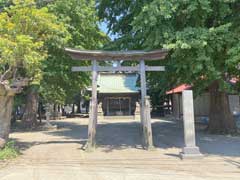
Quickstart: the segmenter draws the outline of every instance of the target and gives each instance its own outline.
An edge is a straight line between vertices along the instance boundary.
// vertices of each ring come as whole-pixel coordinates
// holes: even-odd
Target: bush
[[[10,159],[14,158],[18,156],[19,152],[16,147],[15,144],[15,142],[14,141],[11,141],[7,142],[4,148],[0,150],[0,160],[3,160]]]

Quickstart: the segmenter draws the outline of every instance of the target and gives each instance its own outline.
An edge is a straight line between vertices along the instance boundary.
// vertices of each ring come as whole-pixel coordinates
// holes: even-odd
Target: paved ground
[[[97,137],[98,147],[95,152],[88,153],[83,150],[87,136],[87,119],[66,119],[53,122],[59,126],[59,130],[35,132],[16,132],[11,134],[11,138],[16,139],[20,144],[22,148],[22,155],[12,162],[5,166],[0,168],[0,180],[74,180],[78,179],[89,180],[161,180],[165,179],[170,180],[181,180],[186,179],[203,180],[221,180],[223,179],[240,180],[240,137],[215,136],[206,134],[200,130],[197,133],[197,142],[204,155],[204,159],[188,160],[181,161],[178,156],[183,144],[183,137],[181,124],[173,121],[154,119],[153,124],[154,141],[156,148],[152,151],[143,150],[141,146],[141,139],[139,135],[139,123],[133,121],[121,120],[113,120],[101,121],[97,130]]]

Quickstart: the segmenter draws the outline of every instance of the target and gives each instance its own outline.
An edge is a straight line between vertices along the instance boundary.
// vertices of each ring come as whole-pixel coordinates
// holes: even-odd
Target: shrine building
[[[97,84],[98,84],[97,90],[98,98],[98,111],[99,115],[108,116],[130,116],[134,117],[135,115],[139,113],[140,109],[136,110],[136,106],[139,107],[140,93],[140,89],[137,85],[137,81],[139,76],[137,73],[99,73],[98,78]]]

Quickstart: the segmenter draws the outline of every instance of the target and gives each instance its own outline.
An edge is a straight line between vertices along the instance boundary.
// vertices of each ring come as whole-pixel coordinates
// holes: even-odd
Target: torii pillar
[[[141,121],[143,130],[143,134],[144,138],[143,137],[145,149],[146,148],[149,149],[153,148],[152,131],[151,123],[150,106],[150,100],[148,96],[147,97],[146,82],[146,75],[145,62],[144,60],[140,60],[140,70],[141,88]]]
[[[98,75],[97,70],[97,62],[98,61],[94,60],[92,62],[92,95],[90,103],[90,113],[88,129],[88,138],[87,147],[88,151],[92,151],[90,150],[95,147],[96,143],[95,136],[96,138],[96,134],[97,116],[97,96],[97,79]]]

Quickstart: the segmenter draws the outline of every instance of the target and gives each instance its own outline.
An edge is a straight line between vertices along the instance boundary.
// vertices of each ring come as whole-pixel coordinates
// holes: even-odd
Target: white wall
[[[237,95],[229,95],[229,100],[230,108],[233,113],[233,114],[237,114],[240,113],[240,97]]]

